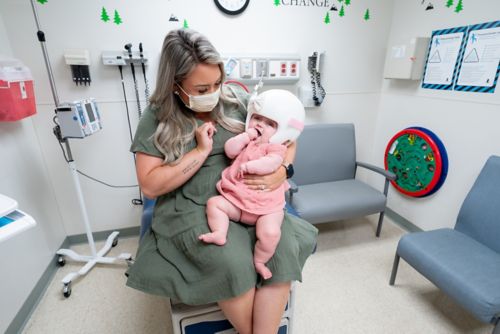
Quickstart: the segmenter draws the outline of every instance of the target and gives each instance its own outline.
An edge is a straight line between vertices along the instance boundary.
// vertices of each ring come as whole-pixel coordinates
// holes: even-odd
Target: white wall
[[[54,191],[39,144],[38,135],[34,126],[33,119],[41,116],[39,115],[20,121],[11,123],[0,123],[0,153],[2,161],[0,177],[0,193],[8,196],[17,200],[21,210],[33,216],[37,223],[35,227],[0,243],[0,332],[4,333],[11,322],[54,256],[55,252],[63,241],[66,235],[56,200]],[[5,34],[3,13],[0,17],[0,57],[17,57],[11,50],[9,40]]]
[[[261,53],[297,53],[301,55],[303,63],[300,83],[289,87],[294,92],[300,84],[308,85],[310,80],[306,72],[307,56],[314,50],[325,50],[322,79],[328,94],[322,107],[308,111],[308,122],[355,122],[357,130],[359,158],[369,158],[380,90],[386,43],[390,27],[393,0],[376,1],[358,0],[347,8],[345,17],[339,18],[337,12],[330,12],[332,22],[327,25],[322,21],[333,0],[317,1],[327,7],[309,6],[274,6],[272,1],[251,1],[247,11],[237,17],[228,17],[219,12],[212,1],[178,0],[153,0],[146,2],[49,0],[45,5],[37,4],[42,30],[46,33],[48,50],[53,68],[60,99],[66,101],[92,96],[98,100],[104,125],[102,131],[84,140],[71,141],[75,160],[80,170],[109,183],[127,185],[136,183],[132,157],[128,150],[130,143],[121,85],[117,68],[101,65],[100,55],[103,50],[122,50],[126,43],[131,42],[136,50],[140,41],[152,60],[147,72],[153,87],[159,52],[164,36],[169,30],[180,27],[185,18],[190,27],[204,33],[222,53],[242,52]],[[10,15],[3,17],[13,50],[33,71],[36,82],[36,92],[40,117],[35,118],[35,126],[52,181],[67,233],[71,235],[84,232],[83,225],[79,216],[76,197],[67,168],[52,132],[53,104],[39,43],[36,39],[33,15],[28,1],[3,0],[0,9]],[[131,199],[137,197],[137,189],[111,189],[81,177],[83,190],[94,231],[133,226],[138,225],[141,208],[132,206]],[[90,87],[75,86],[71,81],[70,70],[61,57],[66,48],[84,48],[90,50],[92,83]],[[129,68],[125,68],[127,95],[135,129],[136,119],[136,102]],[[123,20],[121,25],[99,21],[102,6],[110,12],[118,10]],[[373,18],[368,21],[363,20],[363,14],[368,6]],[[179,22],[168,22],[171,13],[179,18]],[[138,74],[140,88],[143,89],[142,74]]]
[[[407,197],[398,193],[393,187],[390,191],[388,206],[423,230],[453,226],[461,204],[487,157],[492,154],[500,154],[500,133],[498,126],[500,122],[500,88],[497,86],[495,94],[453,92],[421,89],[421,81],[385,80],[379,108],[373,154],[373,161],[382,166],[385,148],[391,137],[397,132],[409,126],[422,126],[431,130],[441,139],[447,150],[449,161],[448,177],[439,191],[428,197],[418,199]],[[396,45],[408,41],[415,36],[430,36],[433,30],[500,20],[500,2],[493,0],[467,1],[463,11],[458,14],[444,6],[445,0],[435,4],[435,9],[431,11],[423,11],[419,1],[395,1],[389,45]]]
[[[447,148],[450,161],[449,175],[441,190],[428,198],[414,199],[402,196],[391,188],[388,206],[423,229],[453,225],[460,204],[487,156],[500,153],[499,139],[499,92],[487,95],[426,90],[420,88],[420,82],[381,79],[387,45],[398,44],[415,36],[430,36],[432,30],[496,20],[495,14],[500,12],[500,2],[493,0],[468,1],[460,15],[444,7],[444,1],[435,4],[435,10],[425,11],[419,0],[354,1],[342,19],[331,11],[331,24],[322,23],[326,8],[313,6],[274,6],[272,1],[252,1],[246,12],[233,19],[218,12],[212,1],[178,0],[151,0],[143,3],[112,0],[50,0],[44,5],[37,4],[42,29],[45,33],[60,99],[67,101],[93,96],[98,100],[105,128],[93,137],[70,142],[79,169],[108,183],[126,185],[136,183],[132,157],[128,150],[130,143],[118,69],[101,65],[100,55],[103,50],[121,50],[126,43],[133,42],[135,50],[141,41],[150,56],[148,75],[153,88],[160,47],[165,34],[170,30],[181,26],[184,19],[194,28],[208,36],[221,53],[299,53],[303,62],[300,83],[288,87],[294,91],[301,85],[310,84],[306,69],[306,57],[314,50],[325,50],[322,79],[328,95],[322,107],[308,110],[307,122],[353,122],[357,126],[358,158],[382,166],[386,143],[398,131],[409,126],[419,125],[429,128],[439,136]],[[2,53],[17,57],[30,67],[34,75],[38,115],[16,123],[0,123],[0,151],[10,162],[1,166],[0,191],[17,199],[22,209],[32,214],[38,221],[38,227],[0,245],[0,254],[16,254],[0,257],[2,273],[11,273],[0,278],[1,300],[0,331],[6,328],[65,236],[84,232],[78,209],[76,195],[67,166],[52,132],[53,102],[31,8],[29,1],[1,0],[0,5],[0,42]],[[137,196],[137,189],[112,189],[81,178],[93,230],[97,231],[138,225],[141,208],[133,207],[129,201]],[[69,48],[85,48],[91,52],[92,86],[75,86],[71,81],[69,68],[62,60],[63,50]],[[137,116],[130,68],[125,68],[127,94],[135,128]],[[124,24],[102,23],[99,18],[102,5],[110,12],[117,8]],[[368,22],[361,19],[368,6],[372,17]],[[168,22],[171,13],[179,18],[181,22]],[[369,178],[379,186],[378,178]],[[326,0],[328,8],[334,0]]]

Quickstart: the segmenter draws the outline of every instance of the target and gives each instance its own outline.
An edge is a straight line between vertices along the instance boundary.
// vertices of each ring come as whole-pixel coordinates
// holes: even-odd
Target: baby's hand
[[[246,132],[248,135],[251,141],[252,140],[253,140],[259,136],[258,131],[254,128],[249,128]]]
[[[238,170],[238,178],[242,179],[243,177],[244,179],[244,174],[247,173],[248,173],[247,167],[245,163],[243,164],[241,164]]]

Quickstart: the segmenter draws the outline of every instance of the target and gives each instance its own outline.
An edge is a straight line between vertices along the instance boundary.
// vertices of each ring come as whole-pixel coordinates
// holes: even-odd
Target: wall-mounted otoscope
[[[145,83],[145,89],[146,105],[150,104],[149,103],[149,96],[150,92],[149,89],[149,85],[146,74],[146,67],[145,69],[146,62],[144,56],[142,43],[143,42],[139,43],[139,48],[141,63],[144,81]]]
[[[127,50],[130,62],[131,71],[132,73],[134,84],[135,93],[137,102],[138,112],[139,117],[143,116],[142,115],[142,111],[140,103],[140,99],[139,94],[138,85],[136,77],[134,64],[132,60],[133,58],[132,48],[132,44],[128,43],[123,47]]]

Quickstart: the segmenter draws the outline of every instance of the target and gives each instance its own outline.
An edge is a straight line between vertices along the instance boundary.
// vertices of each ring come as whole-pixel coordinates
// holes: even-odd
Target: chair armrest
[[[290,186],[289,190],[290,194],[292,194],[298,192],[298,187],[297,185],[293,180],[289,179],[287,180]]]
[[[371,164],[366,163],[362,162],[356,161],[356,166],[362,167],[373,171],[378,173],[384,176],[386,179],[394,181],[398,177],[394,173],[378,167]]]
[[[290,179],[286,180],[288,181],[290,187],[288,191],[289,196],[288,197],[288,201],[291,207],[292,206],[293,208],[293,194],[297,192],[298,192],[298,187],[296,183]]]

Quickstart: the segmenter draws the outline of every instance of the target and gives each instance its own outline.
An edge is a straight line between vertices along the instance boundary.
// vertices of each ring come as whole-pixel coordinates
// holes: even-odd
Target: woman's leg
[[[253,306],[253,333],[264,334],[277,334],[281,319],[285,309],[286,304],[288,300],[291,283],[289,282],[283,282],[281,283],[277,283],[266,285],[256,290],[255,294],[255,298]]]
[[[255,287],[245,293],[236,297],[226,300],[217,302],[220,308],[221,308],[224,314],[238,332],[240,334],[253,334],[252,325],[252,313],[254,305],[255,291]]]

